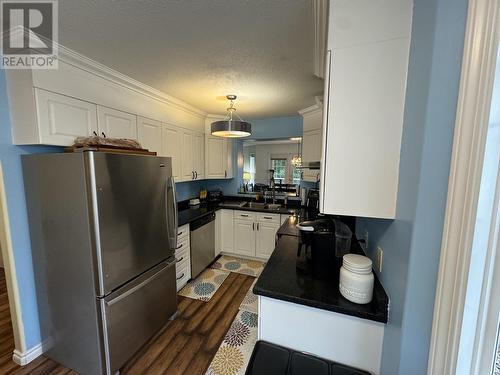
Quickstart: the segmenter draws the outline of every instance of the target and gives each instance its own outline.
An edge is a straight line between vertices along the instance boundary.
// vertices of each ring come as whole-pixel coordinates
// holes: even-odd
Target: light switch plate
[[[375,266],[376,270],[380,273],[382,272],[383,264],[383,249],[379,246],[377,246],[376,253],[376,257]]]

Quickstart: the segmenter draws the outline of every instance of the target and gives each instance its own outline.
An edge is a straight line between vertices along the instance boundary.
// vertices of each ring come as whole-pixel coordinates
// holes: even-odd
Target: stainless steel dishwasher
[[[201,273],[215,258],[215,212],[198,219],[190,223],[191,237],[191,276],[193,279]]]

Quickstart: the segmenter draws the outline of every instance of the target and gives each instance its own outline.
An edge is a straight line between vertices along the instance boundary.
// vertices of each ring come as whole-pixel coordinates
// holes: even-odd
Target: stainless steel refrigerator
[[[104,153],[88,151],[73,153],[26,155],[22,157],[38,306],[45,355],[82,374],[111,374],[117,371],[153,336],[175,315],[177,307],[174,252],[177,240],[177,210],[170,158]]]

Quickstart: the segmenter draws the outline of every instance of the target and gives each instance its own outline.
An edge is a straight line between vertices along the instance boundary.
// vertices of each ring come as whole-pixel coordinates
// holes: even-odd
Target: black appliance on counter
[[[352,233],[349,227],[339,219],[325,216],[318,216],[317,220],[305,221],[297,225],[300,235],[299,243],[297,253],[297,268],[305,273],[312,274],[321,279],[326,279],[336,274],[335,269],[341,266],[343,256],[350,252]]]
[[[222,202],[223,198],[223,194],[222,191],[218,190],[207,191],[207,201],[210,203],[218,203]]]

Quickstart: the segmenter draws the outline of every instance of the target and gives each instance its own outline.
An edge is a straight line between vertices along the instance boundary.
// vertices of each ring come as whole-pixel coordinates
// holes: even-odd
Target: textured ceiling
[[[236,106],[242,118],[250,118],[295,115],[298,110],[313,104],[315,95],[322,94],[323,82],[313,75],[313,33],[311,0],[182,0],[177,1],[129,0],[59,0],[59,40],[61,44],[155,88],[189,103],[209,113],[223,113],[227,105],[224,95],[232,93],[238,95]]]

